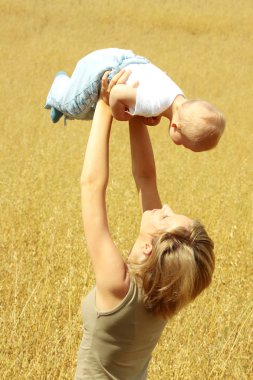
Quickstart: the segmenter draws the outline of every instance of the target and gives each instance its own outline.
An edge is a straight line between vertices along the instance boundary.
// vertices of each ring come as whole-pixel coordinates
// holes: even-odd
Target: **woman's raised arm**
[[[81,191],[82,211],[84,228],[88,249],[94,269],[96,280],[96,302],[98,307],[105,310],[115,306],[127,293],[129,286],[129,280],[126,265],[120,253],[114,244],[111,237],[108,226],[105,197],[109,174],[109,143],[112,120],[112,114],[108,102],[109,93],[111,88],[107,83],[107,74],[104,74],[102,82],[101,94],[97,104],[87,145],[81,178]],[[124,80],[125,73],[120,73],[113,79],[120,80]]]
[[[131,149],[132,167],[132,172],[136,185],[142,211],[157,209],[162,207],[156,181],[156,169],[152,146],[149,135],[148,130],[141,117],[136,116],[129,121],[129,128]]]

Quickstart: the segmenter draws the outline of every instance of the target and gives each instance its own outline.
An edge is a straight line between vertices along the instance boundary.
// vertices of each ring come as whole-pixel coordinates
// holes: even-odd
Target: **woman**
[[[108,72],[103,75],[101,94],[97,104],[87,146],[81,179],[82,209],[85,234],[88,248],[95,274],[96,286],[85,299],[83,304],[84,336],[79,349],[76,380],[91,379],[142,380],[147,379],[147,371],[152,352],[169,318],[190,302],[204,289],[210,284],[214,267],[213,243],[200,223],[185,216],[176,214],[166,205],[162,207],[156,184],[156,171],[152,148],[147,129],[139,117],[130,120],[130,135],[133,175],[137,188],[143,213],[139,234],[126,263],[112,240],[108,226],[105,197],[109,174],[109,142],[112,119],[111,109],[108,105],[108,94],[115,83],[125,83],[129,72],[119,72],[108,87],[107,80]]]

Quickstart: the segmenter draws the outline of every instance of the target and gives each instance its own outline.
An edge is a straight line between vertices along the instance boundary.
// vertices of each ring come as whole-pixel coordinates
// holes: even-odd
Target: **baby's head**
[[[184,146],[192,151],[199,152],[209,150],[216,146],[225,128],[225,119],[222,113],[213,105],[207,101],[199,100],[187,100],[181,104],[173,115],[170,128],[170,135],[175,144]]]

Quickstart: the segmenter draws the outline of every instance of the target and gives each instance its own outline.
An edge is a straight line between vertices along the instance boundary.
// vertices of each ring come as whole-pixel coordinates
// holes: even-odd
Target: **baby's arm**
[[[122,84],[116,84],[112,89],[110,93],[109,103],[111,108],[112,112],[114,118],[120,121],[126,121],[130,120],[132,116],[129,113],[129,107],[133,108],[135,107],[136,99],[136,88],[130,87],[126,85]]]

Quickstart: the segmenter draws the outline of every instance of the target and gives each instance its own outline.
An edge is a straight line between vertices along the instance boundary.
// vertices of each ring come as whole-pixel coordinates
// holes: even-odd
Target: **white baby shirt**
[[[131,70],[131,74],[127,82],[128,85],[138,80],[139,85],[136,91],[136,103],[135,108],[130,108],[129,111],[131,115],[136,115],[148,117],[157,116],[166,110],[173,102],[177,95],[184,95],[182,91],[170,77],[164,72],[153,64],[149,63],[147,64],[134,64],[126,66],[125,69]]]

